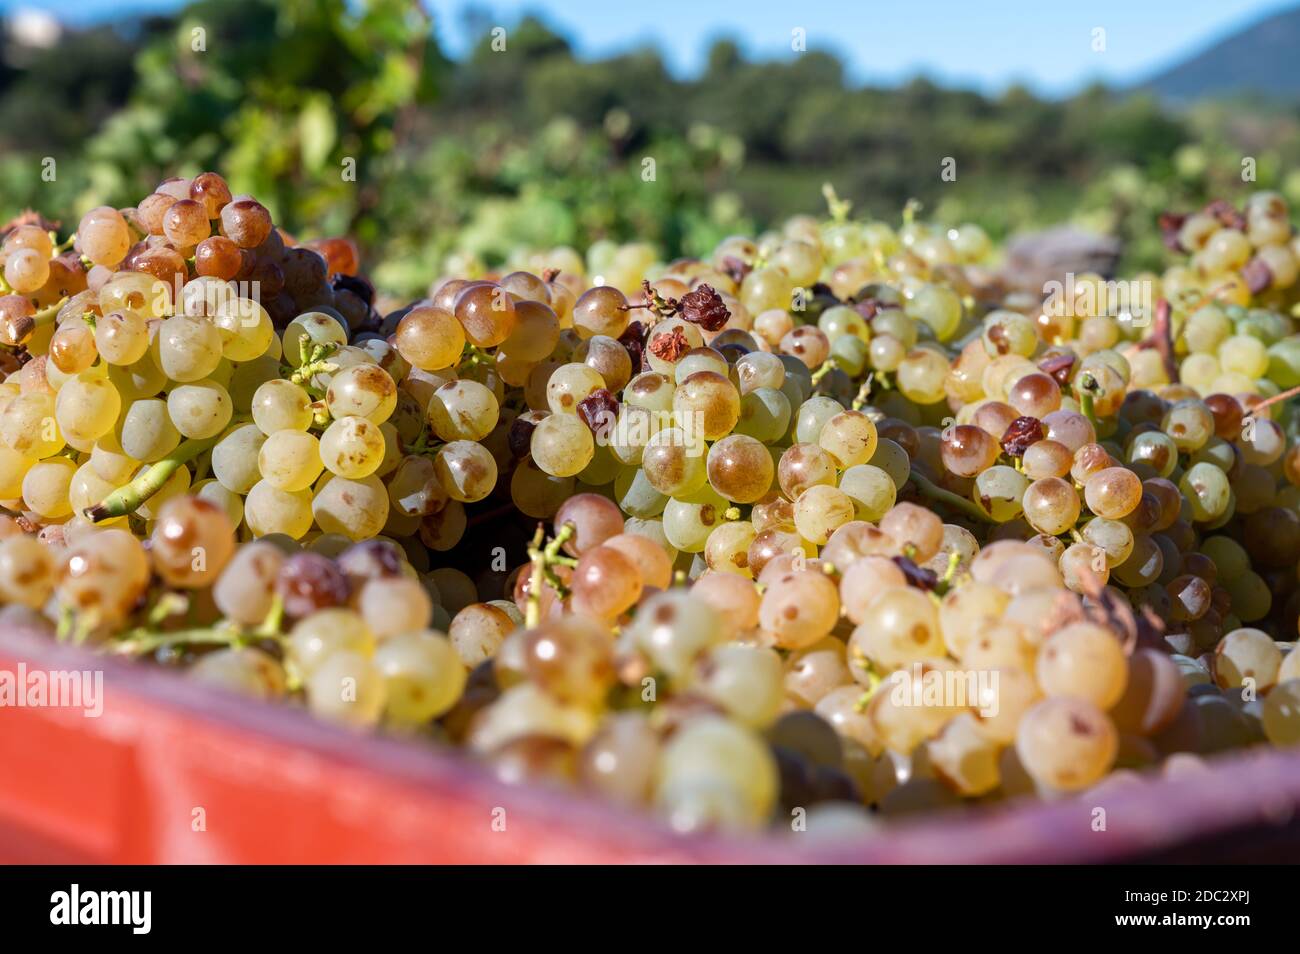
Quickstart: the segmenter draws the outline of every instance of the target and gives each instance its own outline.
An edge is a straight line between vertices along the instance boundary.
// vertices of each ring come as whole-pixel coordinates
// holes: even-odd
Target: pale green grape
[[[513,502],[525,515],[539,519],[549,518],[555,514],[559,508],[574,492],[574,477],[555,477],[541,470],[528,456],[517,464],[511,476],[510,491]],[[634,513],[634,508],[620,500],[620,506],[626,513]],[[659,511],[665,499],[660,495]]]
[[[948,361],[940,354],[926,347],[919,347],[909,352],[899,365],[897,371],[897,385],[902,395],[914,403],[922,405],[934,404],[945,398],[944,384],[950,369]]]
[[[226,514],[232,526],[237,527],[243,522],[244,502],[242,497],[226,488],[214,478],[208,478],[194,484],[191,488],[191,493],[198,498],[214,504],[222,509]]]
[[[55,397],[47,393],[32,391],[20,394],[9,401],[0,417],[0,437],[8,448],[32,460],[52,456],[64,447],[65,442],[57,422]]]
[[[21,496],[21,486],[23,478],[35,461],[7,447],[0,447],[0,499],[7,500],[15,499]]]
[[[840,469],[868,462],[874,454],[877,442],[877,432],[874,424],[868,416],[861,411],[845,410],[829,418],[822,428],[818,438],[819,445],[832,456]]]
[[[853,502],[857,519],[876,523],[895,505],[898,487],[890,474],[880,467],[869,464],[860,464],[848,468],[840,477],[839,487]]]
[[[591,431],[581,419],[572,414],[551,414],[536,425],[530,439],[531,455],[536,464],[547,473],[557,477],[571,477],[582,471],[591,461],[594,455],[595,445]],[[703,461],[699,460],[700,472],[703,476]]]
[[[170,454],[180,444],[181,436],[172,421],[165,401],[157,399],[135,400],[126,410],[118,426],[117,435],[121,447],[128,456],[143,462],[154,462]]]
[[[293,492],[306,490],[313,484],[323,469],[320,445],[315,435],[302,431],[282,430],[269,435],[260,447],[258,458],[258,467],[264,481],[281,490]]]
[[[465,503],[471,503],[485,498],[495,486],[497,477],[497,465],[490,452],[480,444],[466,440],[457,440],[444,445],[438,452],[434,461],[435,474],[444,491],[453,499]]]
[[[828,397],[816,396],[800,405],[796,413],[795,438],[800,443],[818,443],[823,428],[830,419],[843,412],[844,408],[838,401]]]
[[[356,480],[330,475],[317,488],[310,511],[321,530],[327,533],[339,533],[355,541],[376,536],[383,528],[389,514],[389,500],[387,489],[380,480],[372,475]]]
[[[856,518],[856,502],[844,491],[833,486],[818,484],[804,490],[795,502],[794,513],[795,524],[801,537],[819,546],[824,545],[837,528]]]
[[[149,349],[150,339],[146,318],[137,311],[109,311],[97,319],[95,330],[95,342],[99,355],[108,363],[114,365],[131,365],[145,356]]]
[[[221,360],[223,352],[221,336],[217,328],[209,320],[186,315],[176,315],[163,321],[155,341],[155,359],[158,366],[170,380],[185,382],[197,381],[213,374]]]
[[[735,433],[750,436],[765,443],[773,443],[780,440],[789,430],[791,415],[790,401],[782,391],[767,387],[758,387],[743,395],[741,399],[739,419],[735,427]]]
[[[68,440],[92,442],[112,431],[121,409],[121,398],[113,384],[103,375],[95,371],[84,371],[65,383],[59,390],[55,403],[55,414],[59,428]]]
[[[1267,371],[1269,362],[1267,349],[1264,343],[1254,337],[1247,335],[1234,335],[1221,342],[1218,351],[1219,362],[1225,371],[1243,375],[1250,378],[1260,377]]]
[[[168,413],[172,423],[183,437],[201,439],[212,437],[222,432],[230,422],[233,414],[233,404],[226,388],[210,379],[177,386],[170,391],[167,398]]]
[[[580,362],[572,362],[559,366],[549,378],[546,389],[548,408],[555,415],[575,415],[578,411],[578,404],[595,390],[605,388],[605,382],[602,376],[594,369]]]
[[[36,463],[27,471],[22,481],[22,499],[27,509],[47,519],[55,519],[67,516],[72,513],[72,505],[69,499],[69,489],[78,465],[65,457],[54,457]]]
[[[246,494],[262,479],[258,467],[258,455],[266,437],[255,425],[245,424],[237,427],[221,438],[211,452],[212,473],[222,485],[234,493]]]
[[[306,680],[307,702],[312,712],[320,717],[356,726],[369,726],[378,722],[385,708],[387,684],[383,674],[375,661],[362,655],[349,652],[337,652],[325,659]]]
[[[384,641],[375,652],[374,661],[384,680],[386,692],[385,716],[397,725],[420,726],[441,715],[453,706],[460,697],[467,679],[465,667],[445,634],[429,631],[416,631],[394,636]]]
[[[459,379],[441,386],[434,393],[428,404],[429,421],[439,438],[445,441],[480,441],[496,427],[500,411],[498,402],[492,391],[478,382]]]
[[[767,352],[755,351],[742,356],[736,363],[735,368],[738,386],[743,396],[761,388],[779,390],[785,379],[785,367],[777,356]]]
[[[351,479],[361,479],[374,474],[383,462],[386,455],[386,443],[381,428],[367,419],[353,416],[334,420],[321,436],[319,443],[319,454],[324,467],[332,474]],[[278,431],[272,438],[285,434],[300,433],[291,431]]]
[[[1212,521],[1223,514],[1228,508],[1231,492],[1229,481],[1223,471],[1209,463],[1197,463],[1188,468],[1179,481],[1178,486],[1184,497],[1190,505],[1193,518],[1200,522]]]
[[[669,498],[653,486],[641,467],[624,467],[616,476],[614,486],[615,499],[622,511],[631,517],[645,519],[656,517],[662,514]],[[532,516],[532,511],[525,510]]]
[[[706,486],[683,499],[674,498],[667,501],[663,511],[663,528],[668,541],[679,551],[694,553],[703,552],[711,532],[725,520],[724,514],[728,506],[727,501],[710,487]]]
[[[270,316],[260,304],[254,300],[234,297],[225,297],[216,306],[212,313],[211,323],[218,333],[222,355],[232,361],[248,361],[263,355],[273,339],[277,337]]]
[[[305,389],[288,380],[273,378],[260,384],[252,395],[251,410],[253,420],[262,433],[269,435],[281,430],[307,431],[313,421],[312,399]]]
[[[905,313],[929,326],[935,337],[942,342],[951,338],[959,326],[962,315],[961,302],[957,295],[949,288],[939,285],[925,285],[906,304]]]
[[[979,474],[970,495],[982,510],[1000,524],[1014,519],[1022,513],[1024,495],[1029,485],[1028,479],[1013,468],[1005,465],[995,465]]]
[[[391,375],[382,368],[370,363],[360,363],[343,369],[332,376],[326,394],[326,406],[332,417],[358,416],[366,418],[377,425],[387,420],[396,408],[397,398],[397,387]]]

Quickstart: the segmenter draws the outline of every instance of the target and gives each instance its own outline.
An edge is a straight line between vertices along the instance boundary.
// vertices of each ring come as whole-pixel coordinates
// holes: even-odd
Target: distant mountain
[[[1279,99],[1300,100],[1300,71],[1296,61],[1300,46],[1300,6],[1265,18],[1216,43],[1203,51],[1157,74],[1139,86],[1164,98],[1183,101],[1206,97],[1223,97],[1246,92]]]

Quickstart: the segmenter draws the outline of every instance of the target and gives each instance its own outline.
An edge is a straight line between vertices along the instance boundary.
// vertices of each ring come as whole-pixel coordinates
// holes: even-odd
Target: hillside
[[[1277,99],[1300,100],[1300,69],[1296,69],[1296,50],[1300,48],[1300,6],[1265,18],[1215,43],[1208,48],[1150,78],[1140,86],[1170,100],[1187,101],[1205,97],[1222,97],[1246,93],[1254,93]]]

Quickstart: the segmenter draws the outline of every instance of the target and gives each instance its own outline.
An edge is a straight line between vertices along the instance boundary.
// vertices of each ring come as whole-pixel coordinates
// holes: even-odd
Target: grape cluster
[[[294,244],[261,205],[211,174],[165,181],[134,210],[93,209],[63,244],[41,223],[18,223],[4,238],[0,419],[0,595],[4,619],[188,672],[226,689],[298,705],[353,726],[381,726],[463,748],[509,782],[571,785],[660,812],[677,830],[744,829],[801,818],[812,833],[868,831],[880,818],[1019,795],[1071,793],[1189,769],[1219,750],[1300,743],[1300,576],[1300,447],[1288,389],[1300,385],[1294,240],[1285,203],[1268,194],[1164,224],[1191,261],[1118,286],[1097,275],[1071,276],[1064,293],[1025,294],[989,278],[997,250],[978,227],[852,221],[832,193],[830,221],[800,216],[757,238],[728,237],[708,257],[660,263],[644,244],[530,252],[498,272],[441,277],[422,300],[382,315],[348,241]]]

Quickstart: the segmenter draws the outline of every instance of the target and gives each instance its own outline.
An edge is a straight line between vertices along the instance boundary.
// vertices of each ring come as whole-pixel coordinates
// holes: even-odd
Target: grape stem
[[[257,637],[270,638],[279,636],[284,616],[284,605],[283,598],[277,593],[273,597],[271,606],[266,616],[253,632]]]
[[[422,431],[418,438],[407,450],[407,454],[412,455],[434,457],[446,444],[435,437],[431,442],[427,431]]]
[[[155,627],[159,625],[170,616],[186,612],[190,609],[190,602],[189,598],[178,593],[168,592],[162,595],[149,612],[147,621],[150,625]]]
[[[67,303],[67,298],[62,298],[57,302],[35,313],[32,318],[35,327],[40,327],[44,325],[53,323],[62,307]]]
[[[814,386],[821,381],[825,376],[838,367],[838,363],[835,356],[831,355],[823,362],[811,376],[810,381]]]
[[[867,678],[867,685],[865,690],[854,705],[855,710],[859,713],[865,712],[871,699],[883,683],[884,677],[872,661],[859,650],[855,649],[853,655],[853,664],[863,670]]]
[[[1155,349],[1160,356],[1163,368],[1171,383],[1179,383],[1179,368],[1174,352],[1170,303],[1166,298],[1160,298],[1156,305],[1151,334],[1137,343],[1138,350]]]
[[[909,479],[917,488],[922,495],[930,499],[944,504],[967,515],[973,519],[986,523],[996,523],[973,502],[941,488],[936,485],[913,468],[909,475]]]
[[[313,401],[309,406],[313,416],[311,426],[325,430],[333,420],[328,408],[327,402],[323,398]]]
[[[133,513],[142,505],[161,490],[181,466],[215,445],[219,437],[215,436],[202,439],[189,439],[183,442],[167,456],[156,462],[129,483],[115,491],[97,505],[87,508],[83,512],[86,517],[95,523]]]
[[[869,372],[852,402],[851,407],[854,410],[860,410],[867,404],[876,372]]]
[[[1085,392],[1080,395],[1080,408],[1085,417],[1093,424],[1095,429],[1100,423],[1095,412],[1093,399],[1090,393]]]
[[[211,464],[211,459],[209,454],[202,454],[196,459],[192,481],[195,485],[208,477]]]
[[[961,558],[957,551],[949,554],[948,564],[944,574],[937,582],[936,590],[945,594],[951,589]]]
[[[212,645],[241,646],[251,639],[279,639],[284,613],[283,599],[277,593],[265,618],[255,628],[247,629],[232,625],[192,628],[161,632],[153,628],[160,624],[175,604],[168,605],[165,596],[150,615],[150,626],[133,629],[128,636],[112,644],[111,651],[118,654],[140,655],[168,646],[195,644]]]
[[[555,536],[543,546],[544,528],[540,522],[528,550],[532,568],[525,614],[525,626],[530,629],[536,627],[540,622],[541,609],[540,602],[541,589],[544,584],[551,586],[562,600],[567,597],[567,588],[553,569],[554,565],[576,566],[576,560],[560,554],[564,544],[573,537],[576,531],[575,525],[569,521],[560,527]]]
[[[137,655],[154,651],[167,646],[186,644],[225,645],[229,646],[237,644],[245,635],[239,630],[232,628],[200,628],[161,632],[153,632],[146,630],[136,630],[129,636],[112,644],[112,653],[127,655]]]
[[[822,185],[822,194],[827,204],[828,212],[834,224],[841,224],[847,221],[852,205],[850,200],[840,199],[832,183],[827,182]]]
[[[491,367],[495,365],[495,357],[489,352],[471,343],[467,343],[462,353],[460,364],[462,365],[467,362],[472,365],[479,365]]]
[[[68,605],[60,604],[56,630],[56,641],[61,643],[66,641],[73,633],[76,622],[74,610]]]
[[[680,311],[681,303],[676,299],[664,297],[654,288],[648,280],[643,280],[642,287],[647,302],[640,304],[633,304],[629,303],[619,307],[619,310],[626,311],[637,309],[645,309],[652,310],[664,318],[671,317]]]
[[[1081,411],[1095,428],[1100,424],[1095,411],[1092,391],[1096,388],[1096,383],[1092,375],[1085,372],[1080,377],[1080,382],[1077,393]]]
[[[291,373],[290,380],[305,389],[314,397],[323,397],[323,392],[309,383],[316,374],[332,373],[338,370],[338,365],[327,360],[337,350],[335,345],[309,344],[308,339],[303,338],[300,343],[300,366]]]
[[[1253,416],[1263,409],[1277,403],[1280,403],[1292,397],[1300,395],[1300,385],[1281,392],[1253,405],[1249,410],[1249,414]]]

